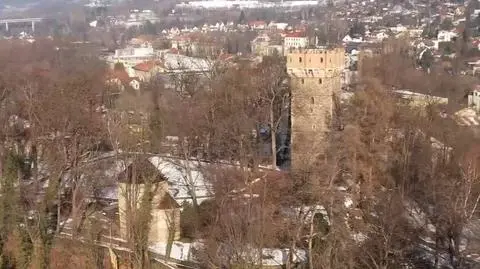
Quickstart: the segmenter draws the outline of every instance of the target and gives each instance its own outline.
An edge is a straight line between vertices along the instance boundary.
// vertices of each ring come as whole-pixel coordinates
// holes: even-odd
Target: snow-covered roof
[[[203,162],[187,160],[172,157],[152,156],[147,159],[167,180],[170,194],[180,206],[184,201],[191,202],[194,194],[199,204],[211,197],[213,194],[211,190],[212,188],[205,178],[201,170],[208,164]],[[98,178],[107,181],[96,193],[97,197],[105,199],[114,200],[118,199],[118,192],[116,178],[119,174],[125,170],[132,160],[123,160],[116,160],[97,174]]]
[[[427,100],[435,102],[441,104],[448,104],[448,98],[446,98],[430,95],[414,92],[407,90],[394,90],[395,93],[400,94],[403,98],[408,99]]]
[[[186,55],[166,53],[164,56],[163,61],[164,66],[170,71],[186,71],[203,72],[211,70],[212,66],[212,63],[205,59],[185,56]]]
[[[178,159],[169,157],[160,157],[154,156],[148,159],[159,171],[163,175],[168,179],[169,191],[173,198],[180,204],[185,201],[192,201],[192,196],[189,192],[193,190],[199,204],[213,195],[211,185],[206,180],[201,170],[206,164],[202,162]]]

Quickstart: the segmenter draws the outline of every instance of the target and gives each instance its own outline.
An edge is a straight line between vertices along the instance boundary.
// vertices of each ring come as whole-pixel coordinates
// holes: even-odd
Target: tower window
[[[289,61],[292,62],[292,57],[289,57]]]
[[[310,97],[312,98],[310,100],[312,105],[314,105],[315,101],[314,97]]]
[[[322,79],[320,77],[318,80],[319,85],[320,84],[322,84]]]
[[[312,126],[313,131],[314,130],[318,129],[317,128],[317,127],[314,123]]]
[[[302,57],[299,57],[299,63],[302,63]]]
[[[323,57],[321,57],[320,60],[321,63],[323,63]]]
[[[301,80],[301,84],[305,84],[303,83],[305,82],[303,78]]]

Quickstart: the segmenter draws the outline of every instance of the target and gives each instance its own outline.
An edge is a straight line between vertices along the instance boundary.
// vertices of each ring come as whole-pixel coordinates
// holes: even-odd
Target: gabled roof
[[[164,195],[162,199],[159,203],[157,208],[160,209],[170,209],[179,208],[181,207],[173,198],[169,193],[166,193],[166,195]]]
[[[290,32],[292,33],[288,33],[284,36],[287,38],[287,37],[290,38],[301,38],[306,37],[306,36],[304,32]]]
[[[118,175],[118,181],[123,183],[138,184],[143,184],[148,182],[153,183],[161,182],[166,180],[164,176],[158,170],[147,158],[143,158],[134,161],[123,171]]]
[[[113,79],[116,78],[120,80],[123,84],[129,83],[131,79],[130,78],[127,72],[123,69],[124,70],[110,70],[107,75],[108,80],[109,79]]]
[[[165,180],[168,185],[168,194],[180,205],[185,201],[192,201],[192,196],[191,192],[192,190],[199,204],[213,196],[213,190],[211,184],[206,180],[203,167],[209,167],[208,163],[196,161],[184,160],[172,157],[152,156],[139,156],[133,160],[128,157],[112,157],[103,157],[98,163],[92,164],[92,175],[85,175],[91,180],[99,185],[96,191],[96,197],[111,200],[117,199],[118,195],[117,182],[132,182],[134,178],[139,185],[143,178],[153,179],[157,182]],[[167,205],[172,201],[166,201],[163,205]]]
[[[145,72],[150,72],[157,64],[157,62],[153,61],[148,61],[137,64],[132,68],[135,70]]]
[[[254,21],[248,22],[248,25],[251,26],[257,26],[264,25],[268,24],[264,21],[258,20],[260,21]]]

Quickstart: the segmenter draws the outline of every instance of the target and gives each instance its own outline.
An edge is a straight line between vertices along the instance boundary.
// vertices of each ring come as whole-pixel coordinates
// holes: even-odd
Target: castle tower
[[[344,48],[335,48],[333,49],[312,49],[294,50],[287,54],[287,71],[291,79],[291,153],[292,169],[299,168],[313,160],[315,156],[322,152],[324,148],[324,139],[330,127],[329,119],[331,118],[334,106],[333,95],[341,90],[342,73],[345,63]]]

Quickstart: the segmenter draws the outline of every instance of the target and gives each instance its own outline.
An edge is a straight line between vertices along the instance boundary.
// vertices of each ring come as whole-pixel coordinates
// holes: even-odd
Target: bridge
[[[35,29],[35,23],[40,22],[44,20],[44,18],[21,18],[19,19],[0,19],[0,24],[5,24],[5,28],[8,32],[9,30],[9,25],[17,23],[31,23],[32,30],[34,33]]]

